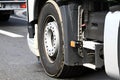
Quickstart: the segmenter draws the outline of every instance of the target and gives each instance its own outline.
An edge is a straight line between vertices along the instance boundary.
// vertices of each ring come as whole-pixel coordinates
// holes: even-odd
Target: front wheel
[[[39,17],[38,24],[38,46],[40,54],[40,56],[42,63],[43,66],[45,71],[49,76],[54,77],[62,77],[60,78],[67,77],[71,77],[80,75],[80,74],[84,69],[83,67],[77,66],[68,66],[64,64],[64,45],[65,39],[63,35],[64,34],[63,31],[63,24],[62,24],[60,16],[62,16],[59,13],[58,8],[57,8],[51,3],[45,3],[47,4],[43,7]]]

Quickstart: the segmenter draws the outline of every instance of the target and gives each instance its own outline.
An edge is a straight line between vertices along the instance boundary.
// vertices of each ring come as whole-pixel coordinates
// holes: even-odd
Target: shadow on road
[[[27,25],[27,21],[18,19],[16,18],[10,18],[9,21],[3,22],[1,20],[0,25],[0,27],[9,27],[7,26],[11,27],[15,27],[13,26],[17,27],[22,26],[26,26]],[[16,24],[16,22],[17,22],[17,23]]]

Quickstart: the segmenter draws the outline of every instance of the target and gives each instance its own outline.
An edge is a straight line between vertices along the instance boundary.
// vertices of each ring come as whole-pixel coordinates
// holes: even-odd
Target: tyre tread
[[[78,77],[88,71],[88,68],[81,66],[70,66],[64,65],[64,67],[60,75],[59,74],[59,78],[69,78]]]

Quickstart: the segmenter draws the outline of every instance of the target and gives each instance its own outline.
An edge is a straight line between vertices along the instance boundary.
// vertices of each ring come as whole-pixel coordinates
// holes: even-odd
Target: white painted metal
[[[88,49],[95,50],[95,45],[99,44],[101,44],[93,41],[83,41],[83,47]]]
[[[105,66],[106,73],[110,76],[115,78],[120,79],[120,74],[118,64],[118,32],[120,20],[120,11],[117,11],[113,13],[111,12],[109,12],[106,16],[105,22],[104,37],[104,52]]]
[[[29,22],[33,21],[34,17],[34,7],[35,3],[34,5],[35,1],[36,0],[28,0],[28,10],[29,16],[28,14],[29,20]]]
[[[97,67],[93,64],[89,63],[85,63],[82,65],[88,68],[93,69],[95,70],[96,68]]]

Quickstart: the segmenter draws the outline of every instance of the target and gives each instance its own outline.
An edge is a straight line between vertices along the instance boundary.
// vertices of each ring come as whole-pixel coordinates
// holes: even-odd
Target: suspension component
[[[76,42],[79,42],[78,54],[82,57],[83,57],[83,48],[82,50],[83,46],[83,35],[82,26],[83,14],[84,11],[81,6],[78,6],[78,41]]]

